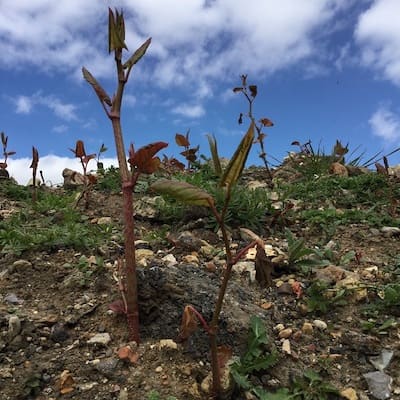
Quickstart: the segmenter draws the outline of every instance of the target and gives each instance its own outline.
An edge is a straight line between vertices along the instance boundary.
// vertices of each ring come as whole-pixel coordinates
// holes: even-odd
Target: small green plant
[[[103,143],[100,147],[98,152],[97,155],[96,161],[97,163],[97,173],[101,175],[104,173],[104,164],[100,160],[101,155],[109,149]]]
[[[107,192],[118,193],[121,189],[121,179],[119,169],[113,166],[108,167],[110,168],[105,169],[103,173],[99,176],[95,185],[95,189]]]
[[[307,307],[309,312],[319,312],[325,314],[334,307],[338,306],[347,305],[346,298],[348,293],[348,289],[344,288],[336,289],[332,289],[328,283],[322,281],[316,280],[308,287],[306,291],[307,297]]]
[[[160,394],[157,391],[153,390],[147,395],[147,400],[161,400]],[[177,398],[173,396],[168,396],[164,399],[167,400],[177,400]]]
[[[304,238],[296,239],[289,229],[285,229],[288,246],[288,264],[289,268],[302,271],[304,273],[309,273],[312,267],[327,265],[323,262],[315,258],[311,258],[309,257],[315,255],[315,251],[312,249],[306,247]]]
[[[303,375],[295,378],[293,383],[291,399],[296,400],[329,400],[331,395],[339,395],[337,388],[332,385],[324,380],[318,373],[312,370],[306,370]]]
[[[361,327],[363,331],[371,333],[377,335],[383,335],[387,334],[389,329],[397,326],[398,325],[395,319],[393,318],[389,318],[381,322],[375,319],[370,319],[366,321],[364,320],[361,321]]]
[[[250,328],[246,352],[241,358],[233,363],[230,367],[231,374],[237,385],[242,389],[250,391],[254,393],[260,392],[262,388],[255,388],[248,377],[253,373],[266,370],[276,364],[278,359],[278,353],[274,348],[272,351],[268,350],[269,341],[266,329],[264,324],[260,318],[256,316],[252,316],[250,320]]]

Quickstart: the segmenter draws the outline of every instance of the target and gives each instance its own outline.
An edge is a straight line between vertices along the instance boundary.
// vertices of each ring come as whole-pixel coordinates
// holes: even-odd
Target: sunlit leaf
[[[175,141],[178,146],[186,147],[190,146],[190,143],[187,137],[179,133],[178,132],[175,136]]]
[[[129,152],[130,157],[128,161],[132,166],[136,168],[138,172],[150,174],[156,171],[159,167],[161,162],[159,158],[154,156],[157,152],[164,148],[168,146],[168,144],[164,142],[156,142],[145,146],[141,148],[135,152],[132,144]]]
[[[110,98],[105,91],[98,82],[88,70],[84,67],[82,67],[82,71],[84,79],[92,86],[98,97],[100,101],[105,103],[110,106],[112,105],[111,99]]]
[[[214,204],[214,200],[210,194],[200,188],[190,184],[186,182],[174,180],[164,179],[160,179],[151,185],[150,188],[155,191],[159,193],[164,195],[168,195],[178,200],[188,204],[203,206],[209,207]]]
[[[128,60],[124,63],[123,68],[126,69],[130,68],[138,62],[145,54],[147,50],[151,43],[152,38],[149,38],[136,50]]]
[[[236,183],[240,176],[247,160],[248,155],[254,139],[254,124],[255,123],[251,122],[250,127],[237,148],[226,169],[225,170],[220,183],[220,186],[229,188]]]
[[[123,14],[122,11],[120,14],[116,9],[116,13],[114,17],[114,14],[110,7],[109,10],[109,36],[108,34],[109,40],[109,53],[114,50],[119,50],[124,48],[127,49],[127,47],[124,41],[125,37],[125,30]]]
[[[270,119],[266,118],[262,118],[260,121],[261,124],[265,127],[270,127],[274,126],[274,124]]]
[[[215,173],[219,176],[223,175],[222,174],[222,169],[218,152],[217,143],[214,135],[211,135],[207,134],[207,138],[209,143],[210,150],[213,162],[214,168]]]
[[[197,329],[198,325],[198,321],[196,316],[191,306],[186,306],[183,313],[181,323],[179,334],[179,338],[182,342],[183,341],[187,340]]]
[[[253,97],[254,99],[257,95],[257,86],[255,85],[250,85],[249,88],[252,98]]]

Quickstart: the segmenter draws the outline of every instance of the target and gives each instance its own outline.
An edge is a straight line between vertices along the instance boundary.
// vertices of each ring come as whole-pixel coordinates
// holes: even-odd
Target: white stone
[[[100,333],[96,334],[86,342],[89,344],[95,344],[108,345],[111,340],[111,338],[109,334],[107,333]]]
[[[321,330],[326,330],[327,328],[327,326],[326,322],[317,319],[313,321],[313,325],[317,328]]]

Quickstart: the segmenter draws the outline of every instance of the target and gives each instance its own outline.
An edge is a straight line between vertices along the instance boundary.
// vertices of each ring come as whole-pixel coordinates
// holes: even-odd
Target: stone
[[[329,169],[329,173],[333,175],[342,176],[348,177],[348,171],[344,165],[339,163],[340,162],[335,162],[333,163],[332,163]]]
[[[105,346],[109,344],[111,340],[111,338],[109,334],[107,333],[97,333],[91,338],[87,341],[88,344],[92,344],[103,345]]]
[[[291,328],[286,328],[282,330],[281,330],[278,335],[278,337],[282,339],[282,338],[286,339],[290,337],[292,335],[293,331]]]
[[[68,168],[66,168],[62,171],[62,175],[64,179],[63,186],[64,188],[69,189],[74,189],[77,187],[85,185],[85,177],[80,173],[76,171],[72,170]]]
[[[317,328],[321,330],[326,330],[327,328],[327,326],[326,322],[317,319],[313,321],[313,325]]]
[[[189,264],[193,264],[198,265],[200,264],[200,261],[197,255],[193,254],[189,254],[184,256],[183,255],[182,260],[185,262]]]
[[[391,398],[391,384],[393,380],[390,376],[385,373],[381,371],[375,371],[369,373],[363,374],[363,376],[367,382],[368,386],[370,392],[373,397],[379,400],[383,400]]]
[[[21,322],[18,316],[16,315],[12,315],[9,317],[8,324],[8,338],[10,341],[14,339],[21,331]]]
[[[351,388],[347,388],[340,391],[340,395],[344,398],[348,400],[358,400],[358,397],[356,392],[355,389]]]
[[[174,255],[172,254],[166,254],[161,260],[168,266],[166,267],[171,267],[177,265],[178,263]]]
[[[399,236],[400,234],[400,228],[396,227],[383,227],[382,226],[381,231],[385,237]]]
[[[14,263],[13,261],[12,267],[10,272],[13,271],[20,273],[26,272],[27,269],[32,267],[32,263],[30,261],[22,259],[18,260],[17,259]]]
[[[329,284],[335,283],[343,279],[346,275],[346,270],[340,267],[334,265],[330,265],[326,267],[321,269],[317,269],[316,272],[316,279],[325,282]]]
[[[106,216],[98,218],[97,223],[99,225],[108,225],[112,224],[112,218],[108,216]]]
[[[135,216],[139,218],[149,219],[153,219],[159,216],[160,205],[165,203],[164,199],[160,196],[143,196],[143,197],[134,202],[134,208]]]
[[[291,353],[291,345],[289,339],[284,339],[282,343],[282,351],[285,353],[290,355]]]
[[[14,293],[10,293],[4,297],[4,301],[7,303],[14,305],[19,305],[23,303],[25,301],[17,297]]]
[[[159,347],[160,349],[165,348],[174,349],[175,351],[178,347],[177,343],[171,339],[163,339],[159,341]]]
[[[306,335],[307,335],[311,336],[313,333],[313,324],[309,322],[304,322],[304,323],[301,330]]]

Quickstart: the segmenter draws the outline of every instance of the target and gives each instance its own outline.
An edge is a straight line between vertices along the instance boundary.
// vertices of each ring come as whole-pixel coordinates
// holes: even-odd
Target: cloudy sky
[[[107,26],[108,6],[124,9],[126,25],[126,42],[131,53],[151,35],[152,43],[147,54],[134,68],[126,89],[122,118],[126,147],[132,142],[138,147],[157,140],[170,142],[165,154],[179,157],[180,150],[174,143],[175,133],[190,130],[192,145],[200,145],[200,152],[209,156],[206,134],[211,132],[216,136],[221,154],[229,158],[247,127],[237,125],[238,114],[249,109],[241,93],[234,94],[231,89],[240,84],[240,74],[248,74],[248,83],[258,85],[258,95],[254,105],[255,117],[269,117],[276,125],[268,129],[265,143],[270,161],[281,160],[292,148],[291,141],[307,142],[310,138],[315,149],[320,147],[329,152],[337,138],[355,151],[354,158],[365,151],[365,159],[381,150],[385,155],[400,145],[400,0],[124,0],[116,1],[84,0],[0,0],[0,130],[9,136],[8,149],[18,153],[9,159],[9,171],[23,184],[28,180],[32,144],[38,148],[41,159],[39,167],[52,183],[62,182],[61,170],[71,162],[71,150],[79,138],[85,141],[87,153],[96,152],[103,142],[109,149],[104,155],[110,164],[115,156],[111,126],[91,88],[82,80],[81,69],[84,65],[112,95],[116,79],[112,56],[108,55]],[[250,156],[250,163],[259,163],[258,149],[255,145]],[[400,156],[396,154],[388,158],[391,164],[400,163]]]

